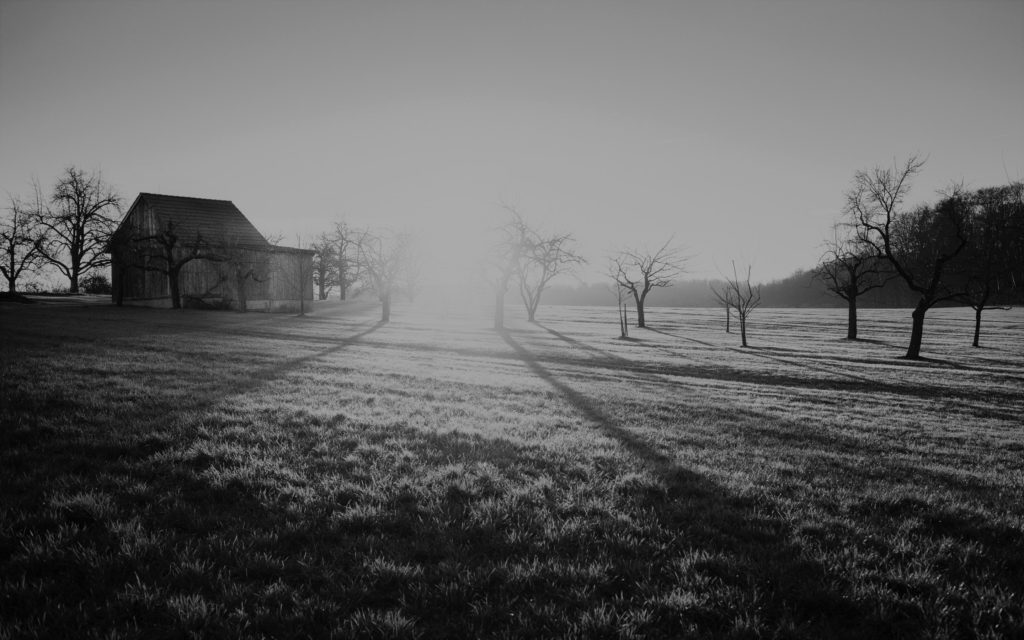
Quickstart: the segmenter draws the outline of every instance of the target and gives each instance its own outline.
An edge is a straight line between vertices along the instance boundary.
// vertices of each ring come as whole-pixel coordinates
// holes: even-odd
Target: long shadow
[[[641,483],[616,487],[622,512],[638,523],[632,540],[615,540],[616,514],[598,515],[589,504],[572,504],[573,479],[559,475],[563,455],[509,440],[425,431],[406,426],[345,425],[345,416],[324,419],[308,415],[249,426],[246,434],[191,434],[196,442],[239,446],[190,450],[189,434],[169,433],[131,438],[169,425],[175,415],[206,409],[231,394],[247,391],[361,341],[382,326],[376,323],[318,352],[260,367],[245,380],[216,381],[218,371],[203,371],[196,379],[211,383],[183,405],[125,411],[126,429],[61,443],[62,433],[21,428],[0,451],[0,478],[26,490],[10,508],[17,520],[0,528],[0,574],[27,576],[25,589],[4,591],[5,619],[22,623],[44,610],[56,638],[77,624],[84,634],[162,637],[259,635],[268,637],[399,636],[404,614],[430,637],[586,636],[574,623],[596,610],[653,619],[651,637],[736,637],[736,610],[758,617],[748,635],[846,638],[911,636],[928,623],[924,613],[905,613],[882,596],[851,594],[846,578],[807,558],[815,553],[790,541],[793,533],[769,500],[743,497],[677,463],[667,453],[619,423],[595,400],[564,382],[510,333],[501,335],[514,357],[603,433],[617,441],[668,489]],[[931,533],[978,540],[986,549],[1011,550],[1021,536],[957,512],[931,511],[912,501],[866,502],[857,506],[869,517],[880,509],[895,518],[905,509],[916,509]],[[110,503],[46,507],[54,492],[110,495]],[[454,478],[434,491],[406,462],[409,455]],[[172,604],[186,602],[205,629],[173,628]],[[58,561],[21,552],[39,548],[48,535],[70,550]],[[1016,560],[1001,571],[1012,594],[1024,564]],[[46,410],[59,419],[86,405],[71,403]],[[366,629],[346,630],[337,624],[353,617],[369,621]],[[695,599],[657,608],[656,598],[672,599],[680,591]],[[723,603],[698,601],[705,594],[743,594]],[[546,534],[560,526],[571,532],[552,543]],[[862,541],[861,531],[848,531],[838,542]],[[649,514],[663,526],[652,532],[642,522]],[[29,486],[26,481],[42,477],[49,486]],[[281,464],[257,464],[266,456]],[[387,444],[400,451],[388,459]]]
[[[982,400],[1004,405],[1018,403],[1021,397],[1015,392],[989,389],[983,392],[968,392],[941,385],[910,384],[901,386],[868,379],[844,378],[814,379],[792,374],[767,373],[724,366],[699,365],[680,363],[643,363],[616,356],[601,360],[596,357],[583,358],[570,355],[558,356],[536,356],[537,363],[545,363],[607,369],[615,374],[636,376],[658,384],[665,384],[665,378],[693,378],[717,381],[745,383],[798,390],[802,389],[877,394],[882,393],[928,400],[940,398],[955,399],[964,408],[975,412],[981,417],[1004,417],[1008,415],[984,406],[977,406],[971,402]],[[382,350],[432,352],[448,355],[455,354],[467,357],[491,357],[499,360],[517,358],[515,354],[472,346],[466,347],[405,342],[392,344],[378,341],[373,346]],[[530,334],[511,330],[503,334],[511,337],[519,333]]]
[[[597,403],[559,380],[543,366],[537,358],[512,337],[509,332],[503,330],[500,334],[507,345],[512,348],[516,355],[532,372],[558,391],[562,395],[581,413],[591,422],[595,424],[601,429],[621,442],[632,454],[645,461],[658,467],[660,472],[671,471],[672,464],[667,456],[653,448],[644,440],[618,426],[601,411]]]
[[[661,330],[648,328],[651,331],[679,339],[687,340],[698,343],[711,348],[724,348],[739,353],[752,355],[784,364],[801,367],[832,375],[838,375],[852,379],[867,382],[876,383],[878,382],[867,377],[809,364],[805,362],[799,362],[761,352],[761,349],[756,347],[750,347],[743,349],[732,347],[723,347],[685,336],[668,332]]]
[[[680,466],[645,439],[623,428],[600,408],[599,402],[576,390],[547,370],[536,356],[506,332],[501,337],[529,370],[558,392],[589,421],[620,443],[669,485],[670,496],[698,509],[663,504],[659,506],[670,521],[681,522],[689,519],[691,529],[693,520],[707,519],[712,537],[702,541],[716,549],[717,536],[738,538],[748,543],[744,548],[731,547],[730,551],[744,556],[744,562],[753,574],[776,586],[784,593],[793,588],[791,580],[795,579],[820,597],[815,605],[841,621],[846,616],[863,618],[866,614],[851,606],[851,595],[842,576],[832,574],[818,563],[809,561],[807,552],[791,543],[788,523],[764,515],[763,507],[756,511],[752,502],[729,495],[727,491],[706,478]],[[1018,546],[1024,537],[1015,527],[992,523],[977,515],[940,509],[920,501],[916,508],[924,516],[920,534],[937,539],[952,534],[964,540],[976,540],[999,550],[998,559],[980,561],[991,575],[1008,589],[1018,589],[1023,585],[1024,551]],[[899,522],[902,502],[893,505],[889,512],[875,519],[870,499],[865,502],[864,517],[883,529]],[[893,472],[925,475],[933,482],[939,479],[933,473],[904,465],[891,468]],[[943,476],[942,483],[970,493],[973,488]],[[886,636],[898,631],[883,624],[867,635]],[[817,437],[822,450],[834,450],[836,443],[833,439]],[[782,596],[792,603],[801,603],[801,595]],[[738,407],[720,409],[724,412],[750,412]],[[802,429],[797,437],[806,438],[809,433]],[[866,451],[862,442],[856,448],[862,452]],[[834,628],[829,635],[841,636]],[[772,438],[781,438],[780,434],[770,433]],[[849,628],[855,628],[851,618]]]
[[[314,353],[289,359],[278,365],[265,369],[260,373],[264,375],[256,378],[270,376],[266,379],[277,377],[297,369],[312,361],[334,354],[349,346],[360,343],[367,336],[386,326],[386,323],[378,321],[362,331],[353,335],[337,339],[331,347]]]
[[[102,478],[126,473],[144,484],[141,494],[116,494],[113,508],[130,516],[139,535],[157,538],[159,547],[138,551],[120,546],[134,531],[107,527],[113,518],[74,506],[56,508],[56,520],[75,526],[78,553],[57,568],[32,558],[11,565],[34,579],[58,575],[63,588],[49,596],[51,631],[78,625],[97,637],[133,621],[135,635],[175,637],[163,598],[129,600],[115,595],[138,586],[143,593],[201,593],[212,606],[232,602],[232,620],[213,635],[228,636],[244,622],[246,634],[274,637],[326,637],[330,628],[351,616],[400,611],[415,621],[425,637],[525,637],[538,635],[539,624],[549,625],[542,637],[576,636],[568,625],[596,607],[621,615],[646,612],[652,637],[735,637],[733,606],[747,606],[759,616],[749,637],[914,637],[929,624],[925,612],[903,611],[884,595],[847,593],[846,579],[805,558],[810,554],[787,540],[792,533],[778,518],[762,515],[766,506],[736,496],[702,476],[679,467],[643,439],[630,438],[622,444],[666,482],[667,492],[644,484],[617,487],[622,512],[637,520],[652,512],[664,526],[639,532],[628,545],[615,538],[616,515],[577,511],[563,502],[573,481],[554,476],[556,487],[533,485],[536,476],[551,477],[556,455],[511,440],[397,427],[329,426],[307,422],[266,425],[275,444],[272,454],[297,472],[285,480],[249,471],[248,450],[206,453],[181,449],[178,456],[118,458],[105,442],[85,443],[74,459],[96,460],[93,476],[79,488],[113,494]],[[884,525],[910,514],[920,519],[919,534],[937,542],[945,538],[975,540],[1000,553],[995,558],[977,557],[965,570],[989,570],[1008,589],[1020,586],[1024,559],[1020,532],[918,500],[896,497],[856,503],[857,517]],[[528,367],[610,435],[628,433],[592,401],[552,376],[512,339],[510,346]],[[885,552],[870,536],[840,524],[803,533],[820,545],[876,545],[863,551]],[[433,490],[388,463],[391,455],[411,456],[430,469],[451,468],[447,484]],[[5,619],[22,623],[42,601],[13,592]],[[88,553],[120,548],[133,562],[109,563],[97,577]],[[697,598],[688,607],[660,607],[651,601],[681,591]],[[565,539],[546,541],[546,532],[563,525],[581,532]],[[17,550],[0,532],[0,570]],[[314,487],[315,498],[297,500],[287,490]],[[731,594],[732,601],[700,603],[702,594]],[[554,567],[524,579],[515,567]],[[182,560],[197,565],[200,571],[179,575]],[[354,463],[351,455],[360,443],[371,444]],[[11,526],[43,529],[45,522],[20,522]],[[557,567],[586,567],[588,572],[558,572]],[[374,469],[373,483],[359,480]],[[578,529],[581,520],[595,529]],[[330,452],[316,457],[317,446]]]
[[[814,609],[824,605],[840,618],[860,616],[860,612],[853,606],[840,576],[830,576],[822,566],[807,559],[807,554],[788,543],[788,524],[757,511],[754,500],[733,495],[704,476],[682,467],[644,438],[624,428],[601,409],[599,402],[574,389],[547,370],[535,356],[507,332],[502,332],[501,337],[528,369],[554,389],[592,424],[621,445],[669,486],[669,503],[658,505],[660,515],[668,525],[679,526],[709,548],[724,550],[740,558],[748,578],[769,591],[768,599],[779,598],[793,603],[798,609],[808,605],[799,615],[812,619],[816,616]]]
[[[239,328],[226,327],[210,330],[210,333],[216,336],[227,336],[243,338],[256,338],[262,340],[290,342],[325,345],[335,345],[351,338],[316,335],[267,330],[257,330],[246,328]],[[360,328],[371,323],[363,323],[350,328]],[[378,322],[371,325],[376,328],[382,324]],[[370,332],[359,333],[360,337]]]
[[[713,349],[725,349],[744,354],[749,354],[783,363],[868,382],[875,382],[870,378],[832,369],[817,366],[804,362],[791,361],[759,352],[770,348],[756,347],[739,348],[717,345],[690,337],[653,328],[647,327],[649,331],[703,345]],[[917,359],[907,359],[903,357],[897,357],[887,361],[865,360],[850,358],[838,358],[852,362],[862,362],[874,364],[887,364],[893,366],[924,368],[934,365],[940,365],[945,368],[992,374],[990,369],[957,363],[950,360],[927,357],[921,357]],[[855,342],[860,342],[893,346],[887,343],[868,339],[859,339]]]
[[[623,362],[630,362],[625,358],[576,339],[572,338],[541,323],[534,323],[538,326],[557,338],[574,348],[582,350],[607,359]]]
[[[983,373],[992,373],[991,369],[963,364],[946,359],[923,356],[915,360],[902,359],[904,363],[911,366],[926,367],[930,364],[940,365],[945,368],[948,368],[960,371],[967,371]],[[1019,380],[1024,379],[1024,377],[1012,375],[1008,375],[1005,377],[1014,378]],[[921,363],[916,365],[912,363]],[[1005,373],[1000,375],[1006,375]]]
[[[160,390],[150,402],[145,394],[138,403],[122,408],[86,408],[80,397],[26,395],[6,388],[6,380],[0,379],[0,496],[5,501],[4,508],[31,512],[46,502],[48,493],[60,487],[72,487],[86,492],[127,474],[163,488],[163,499],[181,494],[211,510],[210,521],[241,507],[241,519],[255,511],[256,498],[220,487],[206,487],[172,461],[162,461],[161,453],[186,448],[203,437],[204,420],[181,420],[182,416],[208,412],[229,397],[249,393],[308,364],[359,343],[383,326],[379,321],[355,334],[340,338],[330,348],[251,369],[234,365],[227,369],[198,362],[195,376],[178,391]],[[7,531],[0,527],[0,575],[16,546]],[[72,524],[88,525],[96,519],[89,514],[73,516]],[[93,424],[89,412],[96,411],[107,415],[106,421]],[[93,577],[83,574],[80,579],[87,584]],[[67,425],[68,416],[82,416]],[[255,528],[259,523],[253,520],[248,528]],[[62,631],[53,637],[66,636]]]
[[[161,433],[174,426],[179,416],[186,413],[207,411],[229,396],[236,396],[251,392],[316,360],[331,355],[360,342],[385,324],[376,322],[357,333],[335,340],[330,347],[305,355],[275,361],[271,364],[250,368],[235,366],[225,370],[197,363],[197,375],[177,394],[166,393],[158,402],[138,404],[126,409],[120,417],[127,424],[145,425],[149,433]],[[36,414],[59,412],[66,406],[68,411],[77,407],[76,401],[57,397],[49,398],[39,407],[20,407],[19,397],[4,397],[0,409],[14,413],[25,412]],[[149,455],[172,444],[172,440],[166,434],[137,441],[128,438],[117,445],[123,448],[123,455],[130,457],[140,452]],[[5,437],[10,442],[33,437],[34,429],[17,432],[0,432],[0,441]],[[63,445],[73,449],[80,444],[74,442]]]
[[[837,375],[859,381],[877,383],[877,381],[865,376],[854,374],[844,371],[826,367],[815,365],[808,363],[771,355],[762,352],[762,348],[758,347],[752,347],[749,353],[762,358],[775,361],[780,363],[799,367],[832,375]]]
[[[900,348],[898,344],[877,339],[863,338],[857,338],[853,340],[846,338],[838,338],[837,342],[864,343],[888,347],[895,349]]]
[[[837,380],[829,381],[836,388],[858,392],[885,392],[928,399],[954,395],[970,400],[978,399],[979,394],[974,392],[967,394],[941,386],[907,385],[895,385],[864,376],[759,352],[759,347],[740,348],[720,346],[690,337],[661,330],[647,328],[653,332],[703,345],[712,349],[724,349],[822,373],[832,376],[841,376],[857,382],[851,383],[841,383]],[[928,364],[915,364],[915,362],[934,362],[965,370],[969,370],[1011,380],[1018,380],[1019,376],[977,367],[961,366],[957,367],[945,361],[923,359],[919,361],[905,360],[879,361],[839,357],[844,361],[918,368],[926,368]],[[798,386],[824,389],[825,385],[793,376],[764,376],[735,372],[737,379],[765,384],[776,384],[784,386]],[[996,401],[1003,402],[1018,400],[1017,395],[988,391],[985,395]],[[990,409],[967,406],[988,415],[994,415]]]

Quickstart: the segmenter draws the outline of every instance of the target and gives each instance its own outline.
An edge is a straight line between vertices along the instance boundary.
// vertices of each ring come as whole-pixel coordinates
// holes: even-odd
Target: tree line
[[[939,195],[938,201],[909,208],[905,206],[913,181],[924,167],[924,160],[914,155],[901,163],[856,172],[850,189],[845,193],[845,205],[833,237],[815,271],[830,291],[848,303],[848,339],[857,338],[857,301],[864,294],[896,280],[914,296],[911,335],[905,358],[919,359],[927,311],[941,303],[965,304],[975,310],[974,346],[979,346],[982,312],[987,309],[1004,308],[1021,299],[1021,284],[1024,279],[1024,183],[1016,182],[1003,186],[970,190],[961,183],[953,183]]]
[[[857,171],[844,197],[845,204],[821,258],[813,270],[795,275],[788,284],[801,280],[806,291],[825,291],[843,301],[847,308],[847,339],[858,337],[858,306],[866,297],[878,306],[912,306],[911,334],[905,358],[920,359],[926,312],[937,305],[967,305],[975,311],[973,346],[979,346],[983,311],[1008,308],[1024,299],[1024,183],[1017,181],[1001,186],[972,189],[955,182],[940,193],[937,202],[905,207],[914,178],[920,173],[926,161],[915,155],[900,164]],[[628,303],[632,303],[638,327],[645,328],[647,296],[655,289],[675,286],[686,271],[688,258],[670,239],[656,249],[625,249],[610,257],[608,272],[618,306],[621,337],[628,337]],[[765,290],[774,297],[786,288],[783,284],[753,285],[751,267],[731,264],[731,272],[707,284],[705,299],[724,307],[727,333],[734,315],[739,325],[741,344],[747,346],[747,318],[763,303]],[[513,268],[533,241],[509,232],[498,246],[499,255],[514,256],[508,263]],[[510,274],[526,272],[508,268],[496,282],[496,327],[500,327],[500,309]],[[576,304],[584,304],[596,291],[593,285],[560,292],[563,301],[576,295]],[[508,229],[518,229],[523,219],[514,211]],[[533,321],[539,297],[527,306],[529,320]],[[564,263],[567,268],[583,259]]]
[[[689,258],[671,237],[656,248],[627,247],[608,257],[609,284],[555,289],[556,300],[594,305],[597,292],[618,304],[621,336],[628,336],[630,306],[638,328],[645,327],[650,292],[676,286],[675,306],[698,300],[698,306],[723,306],[727,332],[735,315],[739,325],[742,345],[747,346],[747,317],[763,303],[788,306],[823,302],[827,293],[847,306],[847,338],[857,339],[860,306],[913,306],[911,336],[905,358],[919,358],[927,310],[942,304],[968,305],[975,311],[974,345],[978,347],[983,312],[1021,302],[1024,293],[1024,182],[971,190],[954,182],[932,203],[906,207],[912,184],[925,162],[915,155],[902,162],[855,172],[831,238],[815,268],[779,282],[753,285],[751,266],[731,264],[731,272],[714,281],[683,281]],[[147,237],[115,238],[124,200],[96,172],[89,173],[72,166],[65,169],[47,194],[35,180],[31,198],[11,197],[6,216],[0,222],[0,270],[14,293],[19,279],[49,265],[65,277],[72,293],[78,292],[84,276],[110,264],[110,251],[122,251],[122,264],[144,264],[166,275],[175,306],[181,306],[175,280],[183,265],[195,258],[220,262],[240,292],[246,281],[263,278],[262,268],[245,247],[232,245],[230,239],[179,238],[172,224]],[[324,301],[336,291],[340,299],[370,291],[381,301],[381,321],[389,321],[393,296],[416,293],[418,272],[415,239],[410,233],[356,228],[338,220],[330,231],[318,234],[306,247],[313,251],[312,269],[294,275],[299,288],[311,280],[318,298]],[[494,328],[503,329],[507,294],[514,289],[519,295],[529,321],[535,321],[541,301],[554,279],[585,263],[570,233],[549,233],[532,224],[514,207],[504,205],[504,222],[497,227],[487,262],[480,268],[494,295]]]

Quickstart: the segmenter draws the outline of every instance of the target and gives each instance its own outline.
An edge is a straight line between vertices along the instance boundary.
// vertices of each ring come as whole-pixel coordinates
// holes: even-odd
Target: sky
[[[670,238],[690,256],[689,277],[715,277],[737,265],[751,264],[754,281],[770,281],[815,265],[855,172],[918,154],[929,158],[911,196],[924,202],[955,180],[976,188],[1024,179],[1024,1],[964,0],[559,1],[274,2],[117,0],[0,0],[0,196],[29,194],[33,177],[49,186],[67,165],[98,171],[131,202],[139,191],[232,200],[263,233],[283,235],[285,244],[300,245],[337,222],[417,233],[427,279],[451,282],[479,274],[479,260],[510,205],[547,233],[571,233],[587,263],[578,278],[591,283],[606,279],[608,257],[623,248],[656,247]]]

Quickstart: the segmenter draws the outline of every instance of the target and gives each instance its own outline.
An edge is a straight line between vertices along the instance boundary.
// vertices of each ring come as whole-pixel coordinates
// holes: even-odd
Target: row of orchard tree
[[[907,358],[919,358],[926,312],[940,303],[968,304],[976,313],[974,344],[978,345],[983,310],[1008,306],[1022,298],[1024,271],[1024,183],[970,190],[954,183],[934,203],[906,207],[912,183],[925,164],[920,157],[911,157],[902,163],[856,172],[834,235],[815,272],[831,292],[848,302],[848,337],[856,340],[858,300],[870,292],[896,283],[915,296]],[[7,216],[0,221],[0,270],[13,293],[21,276],[49,265],[68,279],[70,292],[77,292],[84,276],[110,263],[109,244],[121,214],[123,200],[100,176],[71,166],[62,173],[47,194],[36,181],[31,199],[11,198]],[[412,234],[359,229],[338,221],[331,232],[321,234],[306,245],[314,252],[311,272],[298,274],[299,288],[311,279],[320,299],[325,299],[336,289],[343,300],[352,292],[372,291],[380,298],[383,321],[389,320],[393,296],[415,291],[419,271]],[[571,234],[542,232],[512,207],[505,206],[506,217],[482,270],[495,295],[494,327],[503,328],[507,293],[514,287],[521,297],[529,320],[534,321],[543,294],[553,279],[584,263]],[[632,303],[638,328],[646,325],[645,303],[652,290],[672,286],[686,272],[687,256],[669,240],[655,250],[626,249],[608,258],[608,274],[618,295],[621,335],[628,334],[627,302]],[[761,302],[761,286],[751,284],[751,268],[732,265],[731,273],[711,287],[713,295],[726,311],[727,330],[734,314],[738,320],[742,344],[747,346],[746,320]],[[168,251],[166,275],[171,279],[180,260],[174,251]],[[256,277],[251,269],[239,277]]]
[[[371,292],[377,296],[381,304],[381,322],[390,321],[392,302],[397,295],[413,296],[419,284],[419,275],[416,245],[413,233],[354,227],[343,221],[337,221],[332,231],[319,233],[308,245],[313,253],[311,277],[318,300],[327,300],[336,289],[340,300],[347,300],[350,295]]]
[[[166,227],[144,234],[115,234],[124,211],[124,199],[100,174],[69,165],[58,177],[49,191],[37,180],[33,180],[31,197],[10,196],[6,214],[0,220],[0,274],[4,275],[9,293],[18,292],[19,282],[50,267],[66,278],[70,293],[78,293],[83,283],[93,277],[101,278],[102,269],[111,265],[113,253],[119,255],[121,264],[158,272],[167,278],[173,308],[181,308],[178,281],[184,266],[195,260],[218,263],[223,280],[232,282],[239,295],[237,310],[246,311],[244,295],[247,281],[259,282],[269,276],[268,254],[253,252],[233,238],[183,237],[171,220]],[[392,295],[411,290],[415,277],[412,255],[412,237],[408,234],[353,228],[338,222],[334,234],[321,234],[310,246],[316,256],[311,269],[294,274],[294,287],[300,291],[311,281],[318,287],[322,300],[334,285],[340,287],[343,299],[353,285],[376,292],[382,303],[384,320],[389,318]]]
[[[951,184],[935,202],[906,207],[913,180],[924,167],[924,160],[914,155],[902,163],[856,172],[833,236],[814,272],[830,292],[846,301],[848,309],[847,338],[856,340],[858,300],[867,293],[888,286],[913,297],[911,336],[905,358],[920,358],[926,312],[940,303],[967,305],[975,311],[973,346],[979,346],[982,314],[986,309],[1005,309],[1024,300],[1024,185],[1019,181],[996,187],[969,190],[961,184]],[[626,250],[611,259],[610,274],[620,294],[620,326],[623,337],[628,334],[625,299],[633,301],[639,327],[645,326],[644,298],[654,288],[671,286],[685,269],[686,259],[668,242],[655,251]],[[710,283],[711,293],[726,312],[726,332],[734,315],[738,320],[742,347],[747,345],[747,318],[762,302],[762,286],[752,284],[750,265],[740,269],[734,262],[730,273],[723,274],[721,282]]]
[[[331,231],[319,234],[309,246],[314,251],[312,276],[318,299],[325,300],[337,289],[339,299],[345,300],[352,292],[372,291],[378,296],[382,305],[382,321],[389,320],[391,299],[398,294],[412,295],[418,287],[419,262],[413,236],[408,233],[369,231],[353,227],[339,220]],[[514,207],[506,206],[507,220],[496,230],[497,238],[480,270],[495,294],[494,327],[503,329],[505,313],[504,306],[507,295],[514,285],[522,300],[529,320],[534,321],[544,292],[555,277],[567,273],[586,260],[573,249],[574,237],[566,233],[547,234],[529,223]]]
[[[1016,182],[1003,186],[971,190],[955,183],[942,192],[936,202],[905,207],[912,183],[924,166],[924,160],[914,155],[902,163],[857,172],[846,195],[843,214],[815,272],[831,292],[845,300],[848,306],[848,338],[857,339],[857,306],[859,297],[890,282],[899,282],[915,296],[911,335],[905,358],[919,359],[927,311],[941,303],[966,304],[975,310],[974,345],[978,347],[983,310],[1007,307],[1021,298],[1024,281],[1024,183]]]
[[[914,178],[922,171],[924,160],[914,155],[902,163],[856,172],[845,198],[843,213],[814,273],[830,291],[848,303],[848,338],[857,339],[857,299],[869,292],[895,283],[914,297],[911,336],[905,358],[920,358],[926,312],[943,303],[967,305],[975,311],[973,346],[979,346],[982,314],[986,309],[1005,308],[1024,299],[1024,182],[1012,182],[1003,186],[971,189],[952,183],[935,202],[906,207]],[[489,273],[495,296],[495,328],[503,327],[505,293],[513,282],[517,283],[529,318],[533,322],[542,293],[552,278],[584,261],[572,248],[571,235],[543,235],[529,225],[517,211],[506,207],[509,217],[493,250]],[[608,272],[618,296],[621,336],[628,336],[628,302],[633,304],[638,328],[646,325],[645,299],[653,289],[672,286],[686,270],[687,256],[669,240],[655,250],[626,249],[610,257]],[[747,318],[761,303],[761,286],[752,284],[751,266],[739,267],[733,262],[730,271],[710,287],[715,298],[726,310],[726,331],[734,314],[738,320],[742,346],[747,346]]]

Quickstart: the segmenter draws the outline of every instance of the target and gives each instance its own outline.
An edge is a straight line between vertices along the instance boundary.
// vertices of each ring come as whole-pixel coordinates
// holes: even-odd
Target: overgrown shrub
[[[103,274],[93,274],[79,281],[81,290],[88,294],[110,294],[112,290],[111,284],[108,278]]]

